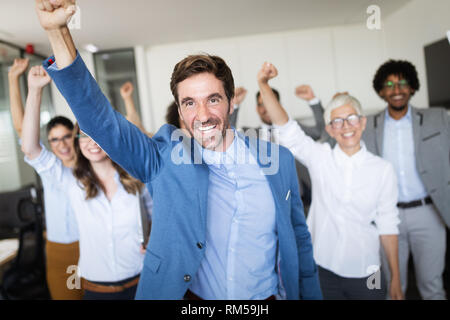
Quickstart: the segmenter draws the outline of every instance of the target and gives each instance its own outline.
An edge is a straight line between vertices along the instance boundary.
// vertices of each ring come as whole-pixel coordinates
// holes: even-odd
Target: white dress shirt
[[[322,267],[329,270],[342,277],[351,278],[362,278],[374,273],[380,265],[379,249],[380,235],[391,235],[398,234],[398,210],[396,206],[398,194],[396,175],[392,165],[387,161],[367,151],[365,145],[361,141],[361,148],[357,153],[350,157],[344,153],[337,144],[333,150],[329,144],[321,144],[306,136],[298,124],[294,121],[290,120],[286,125],[277,127],[280,131],[280,142],[290,150],[298,160],[307,166],[310,173],[312,184],[312,203],[308,217],[307,222],[312,238],[315,261]]]
[[[86,194],[81,185],[73,175],[71,169],[66,168],[57,157],[43,147],[40,155],[32,160],[26,159],[38,172],[42,176],[65,189],[67,193],[78,224],[79,235],[80,255],[78,266],[80,275],[90,281],[109,282],[115,282],[130,278],[140,273],[142,269],[144,256],[140,251],[142,236],[142,229],[139,196],[127,193],[120,182],[118,174],[116,172],[115,180],[118,186],[117,190],[110,202],[101,189],[98,195],[92,199],[86,200]],[[152,202],[146,187],[144,188],[143,195],[146,204],[147,212],[151,212]]]

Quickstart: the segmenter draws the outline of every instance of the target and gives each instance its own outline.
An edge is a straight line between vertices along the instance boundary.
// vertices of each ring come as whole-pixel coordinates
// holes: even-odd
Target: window
[[[99,84],[102,91],[107,97],[114,108],[124,115],[126,114],[125,105],[120,94],[120,89],[123,84],[129,80],[134,85],[133,98],[138,114],[140,115],[140,107],[135,62],[134,51],[131,47],[130,49],[124,49],[98,52],[94,54],[94,61],[97,81]]]

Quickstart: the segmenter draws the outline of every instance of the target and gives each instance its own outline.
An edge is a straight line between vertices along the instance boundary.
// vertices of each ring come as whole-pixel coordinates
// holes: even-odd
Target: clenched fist
[[[123,99],[125,99],[131,97],[134,89],[133,84],[129,81],[127,82],[121,86],[120,91],[120,93]]]
[[[309,85],[302,85],[297,87],[296,86],[295,92],[296,96],[301,99],[309,101],[316,97],[315,96],[314,93],[312,89]]]
[[[243,87],[239,87],[235,88],[234,104],[236,105],[240,105],[245,98],[246,94],[247,94],[247,90]]]
[[[66,26],[70,19],[75,14],[76,10],[75,0],[36,0],[36,10],[41,26],[47,31],[59,29]]]
[[[14,61],[13,65],[10,67],[9,71],[9,75],[14,77],[18,77],[22,75],[27,69],[29,65],[29,59],[25,59],[16,58]]]
[[[50,77],[42,66],[38,65],[31,68],[28,75],[28,85],[29,89],[37,89],[39,90],[46,86],[46,85],[50,83],[51,79]]]
[[[275,78],[278,74],[278,72],[274,65],[270,64],[272,63],[265,62],[260,70],[257,75],[257,79],[259,83],[268,83],[269,80]]]

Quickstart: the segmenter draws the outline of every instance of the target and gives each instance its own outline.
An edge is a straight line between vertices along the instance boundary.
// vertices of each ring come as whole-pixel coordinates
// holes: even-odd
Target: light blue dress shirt
[[[46,230],[46,236],[49,241],[64,244],[72,243],[79,240],[79,235],[77,222],[67,194],[67,190],[63,188],[41,173],[54,164],[54,160],[44,161],[39,157],[30,161],[26,156],[24,161],[26,162],[35,169],[40,176],[42,182],[44,193],[44,203]],[[69,174],[72,174],[72,169],[65,167],[62,169]],[[44,145],[40,143],[42,148],[45,149]]]
[[[204,258],[190,288],[190,290],[202,298],[210,300],[221,299],[251,299],[262,300],[278,293],[278,280],[275,268],[277,245],[275,206],[269,184],[241,137],[235,132],[235,138],[225,153],[203,149],[203,158],[210,168],[208,196],[206,249]]]
[[[393,119],[386,108],[383,145],[383,158],[392,163],[397,174],[399,190],[399,202],[409,202],[427,197],[427,192],[422,182],[416,167],[416,162],[411,111],[411,107],[408,105],[408,111],[406,115],[399,120]]]

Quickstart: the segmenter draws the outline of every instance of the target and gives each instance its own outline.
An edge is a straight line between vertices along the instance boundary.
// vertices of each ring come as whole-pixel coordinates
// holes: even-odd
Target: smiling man
[[[271,300],[276,298],[297,299],[321,299],[321,294],[316,266],[313,258],[311,240],[306,224],[299,194],[293,157],[286,148],[280,148],[278,154],[270,161],[279,163],[279,170],[270,176],[264,170],[268,159],[261,155],[260,149],[272,150],[277,149],[268,142],[246,139],[230,128],[228,117],[233,111],[234,82],[231,71],[221,57],[205,55],[188,56],[175,66],[170,85],[181,119],[194,139],[190,139],[181,132],[176,133],[182,140],[172,138],[176,128],[165,124],[153,138],[149,138],[113,109],[90,74],[76,50],[66,24],[73,12],[74,1],[36,0],[38,17],[50,40],[56,59],[47,59],[43,64],[74,112],[82,130],[98,143],[112,159],[137,178],[151,185],[154,203],[151,235],[137,292],[136,299],[240,299]],[[200,154],[201,163],[174,163],[172,150],[181,146],[182,153],[194,156]],[[242,163],[237,159],[243,154],[248,156],[249,161]]]
[[[443,108],[415,108],[410,104],[410,100],[420,87],[417,71],[413,64],[407,61],[389,60],[378,69],[373,80],[373,87],[376,92],[387,104],[387,108],[380,113],[368,118],[366,130],[363,135],[368,150],[384,158],[393,164],[397,175],[399,191],[398,204],[400,215],[399,254],[401,279],[404,293],[407,286],[408,261],[410,253],[413,255],[417,285],[423,299],[446,299],[442,276],[445,264],[446,238],[445,224],[450,227],[450,166],[449,162],[450,146],[450,133],[449,116]]]

